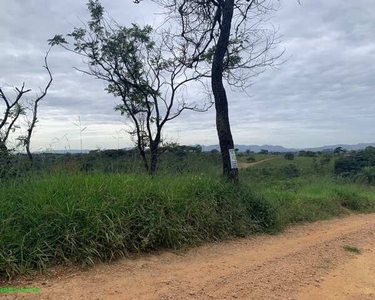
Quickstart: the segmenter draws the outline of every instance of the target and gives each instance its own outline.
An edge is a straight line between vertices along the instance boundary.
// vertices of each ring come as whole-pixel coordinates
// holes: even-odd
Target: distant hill
[[[235,148],[239,148],[239,152],[244,152],[248,150],[254,151],[256,153],[260,152],[262,149],[267,150],[270,152],[297,152],[301,150],[316,151],[322,151],[326,149],[334,149],[338,147],[341,147],[348,150],[357,150],[364,149],[369,146],[375,147],[375,143],[360,143],[358,144],[344,144],[328,145],[319,147],[311,148],[286,148],[282,146],[278,145],[261,145],[263,146],[255,145],[235,145]],[[48,150],[38,153],[46,153],[63,154],[67,153],[76,154],[82,153],[81,150],[72,149],[70,150]],[[219,150],[219,145],[214,145],[204,146],[203,144],[202,149],[203,151],[208,152],[214,149]],[[89,153],[91,150],[84,149],[82,152],[85,153]],[[127,150],[131,148],[126,148],[122,150]]]
[[[244,152],[247,150],[255,151],[253,152],[257,153],[262,149],[267,150],[270,152],[296,152],[301,150],[316,151],[322,151],[326,149],[334,149],[338,147],[341,147],[348,150],[357,150],[364,149],[369,146],[375,147],[375,143],[360,143],[358,144],[352,144],[354,145],[344,144],[328,145],[319,147],[311,148],[286,148],[282,146],[276,145],[277,146],[271,145],[261,145],[263,146],[255,145],[235,145],[235,148],[239,148],[239,152]],[[202,146],[202,151],[210,151],[214,149],[219,150],[219,145],[211,145],[209,146]]]
[[[360,150],[370,146],[375,147],[375,143],[360,143],[358,144],[341,144],[325,146],[314,148],[310,148],[302,149],[302,150],[321,151],[325,149],[334,149],[338,147],[341,147],[347,150]]]
[[[250,150],[255,152],[257,153],[261,151],[261,149],[267,150],[271,152],[293,152],[298,151],[298,149],[290,148],[285,148],[282,146],[265,145],[261,146],[257,145],[235,145],[235,148],[239,148],[239,152],[245,152],[246,150]],[[211,145],[209,146],[202,146],[202,150],[205,151],[210,151],[214,149],[218,150],[220,149],[219,145]]]
[[[82,154],[80,153],[86,154],[90,152],[90,150],[84,149],[83,149],[81,153],[81,150],[72,149],[68,150],[57,150],[47,149],[44,151],[39,151],[35,153],[42,153],[59,154],[68,154],[66,153],[75,154]]]

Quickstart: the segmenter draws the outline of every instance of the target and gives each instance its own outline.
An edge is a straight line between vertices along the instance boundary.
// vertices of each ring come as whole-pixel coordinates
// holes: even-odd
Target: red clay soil
[[[185,253],[176,253],[166,252],[159,254],[146,255],[133,259],[125,259],[109,264],[103,264],[87,270],[50,271],[50,275],[4,283],[0,286],[18,286],[41,287],[41,294],[26,294],[0,295],[1,300],[25,299],[29,300],[40,299],[76,300],[81,299],[97,300],[102,299],[166,299],[273,299],[328,300],[333,299],[348,300],[375,299],[375,214],[367,215],[351,215],[344,218],[318,222],[311,224],[293,226],[280,235],[264,235],[207,245],[195,248]],[[359,248],[359,254],[345,250],[345,245]]]

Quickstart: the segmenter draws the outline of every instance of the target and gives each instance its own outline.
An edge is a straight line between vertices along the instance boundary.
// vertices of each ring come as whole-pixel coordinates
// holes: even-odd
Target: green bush
[[[282,167],[281,169],[283,173],[286,178],[290,178],[299,177],[301,175],[301,171],[300,170],[296,165],[292,164],[288,164],[288,165]]]
[[[290,160],[294,160],[294,156],[295,158],[294,154],[289,152],[290,153],[286,153],[284,156],[285,159]]]
[[[250,156],[247,158],[247,162],[251,163],[256,161],[255,157],[254,156]]]
[[[365,167],[361,169],[361,170],[355,177],[355,181],[360,183],[375,184],[375,167]]]
[[[335,163],[335,173],[340,175],[347,176],[354,176],[366,167],[375,167],[375,148],[370,146],[363,150],[355,151],[351,152],[349,156],[345,157],[340,157]]]
[[[336,174],[340,174],[346,176],[357,173],[361,168],[361,165],[351,157],[341,157],[335,161],[335,166],[334,164],[335,172]]]
[[[308,151],[302,150],[300,151],[299,152],[299,156],[304,157],[316,157],[317,155],[317,153],[313,151]]]

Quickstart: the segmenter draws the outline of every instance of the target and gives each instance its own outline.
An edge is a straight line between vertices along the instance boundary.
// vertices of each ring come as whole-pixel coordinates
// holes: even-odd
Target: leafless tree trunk
[[[32,112],[32,116],[31,120],[28,125],[27,134],[24,138],[23,141],[24,142],[27,153],[28,156],[30,160],[33,160],[33,157],[30,148],[32,134],[37,122],[38,109],[40,102],[47,94],[48,90],[52,84],[53,78],[48,65],[48,57],[50,50],[49,48],[45,57],[44,62],[45,60],[45,65],[44,67],[47,71],[49,76],[49,80],[47,84],[43,90],[42,91],[41,95],[36,98],[33,102]]]
[[[16,97],[13,102],[9,100],[2,88],[0,88],[0,99],[2,99],[5,105],[4,117],[0,121],[0,152],[4,153],[8,152],[7,143],[11,132],[14,132],[17,127],[16,124],[17,121],[21,115],[27,115],[27,108],[25,108],[21,102],[23,96],[27,93],[31,91],[31,89],[25,89],[25,83],[23,83],[21,88],[14,88],[16,93]],[[41,95],[35,99],[31,101],[31,107],[30,109],[32,113],[31,118],[27,125],[28,125],[27,134],[24,136],[19,136],[17,139],[25,146],[29,159],[32,160],[32,154],[30,150],[30,146],[32,134],[37,122],[38,109],[40,102],[46,95],[50,87],[53,80],[47,61],[51,47],[47,52],[45,59],[45,65],[44,67],[47,71],[49,75],[49,81],[45,88],[42,91]]]

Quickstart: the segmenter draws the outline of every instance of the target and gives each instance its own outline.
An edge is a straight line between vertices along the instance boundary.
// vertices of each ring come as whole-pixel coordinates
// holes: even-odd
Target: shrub
[[[306,157],[316,157],[317,155],[317,153],[312,151],[308,151],[302,150],[300,151],[299,152],[299,156]]]
[[[332,159],[332,156],[328,154],[323,154],[320,158],[320,165],[323,166],[328,166],[330,163]]]
[[[350,153],[350,155],[346,157],[340,157],[335,163],[335,173],[346,176],[358,174],[363,168],[368,167],[375,167],[375,147],[368,147],[364,150],[354,151]]]
[[[288,178],[290,178],[299,177],[301,174],[301,172],[299,168],[293,164],[289,164],[284,166],[281,168],[282,173]]]
[[[284,156],[285,159],[290,160],[294,160],[294,156],[295,158],[294,154],[289,152],[290,153],[286,153]]]
[[[247,162],[251,162],[249,163],[254,162],[256,161],[256,160],[254,156],[250,156],[247,158]]]
[[[355,181],[360,183],[375,184],[375,167],[365,167],[361,169],[361,170],[355,177]]]
[[[336,174],[340,174],[346,176],[358,172],[361,168],[358,162],[356,161],[351,157],[340,157],[340,158],[336,160],[334,166],[335,172]]]

